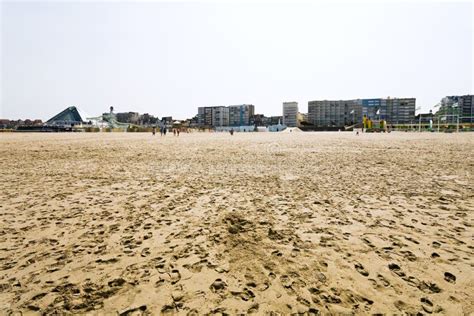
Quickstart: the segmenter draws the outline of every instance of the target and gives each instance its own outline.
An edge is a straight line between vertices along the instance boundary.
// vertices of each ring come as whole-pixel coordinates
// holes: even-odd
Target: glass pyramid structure
[[[53,117],[46,122],[48,123],[46,124],[55,126],[60,125],[79,125],[86,122],[86,119],[75,106],[72,106],[67,108]]]

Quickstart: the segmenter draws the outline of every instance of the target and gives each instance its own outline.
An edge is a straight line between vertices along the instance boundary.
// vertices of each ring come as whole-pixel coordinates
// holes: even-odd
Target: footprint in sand
[[[424,298],[424,297],[420,299],[421,303],[422,303],[422,307],[424,311],[430,314],[433,312],[433,304],[428,298]]]
[[[252,313],[257,313],[259,308],[259,304],[257,303],[253,304],[247,311],[247,313],[251,314]]]
[[[369,272],[364,268],[362,264],[358,263],[355,264],[355,269],[362,275],[366,277],[369,275]]]
[[[258,285],[257,290],[260,291],[265,291],[270,287],[270,283],[267,281],[264,282]]]
[[[456,282],[456,276],[452,274],[449,272],[445,272],[444,274],[444,278],[447,282],[454,283]]]
[[[418,289],[426,293],[440,293],[442,290],[434,283],[422,281],[417,285]]]
[[[151,260],[155,263],[155,268],[158,272],[162,274],[167,272],[166,265],[166,261],[165,259],[161,257],[158,257]]]
[[[298,295],[296,300],[298,300],[296,301],[303,305],[307,307],[310,307],[311,304],[310,301],[309,301],[303,297],[299,296]]]
[[[413,315],[411,314],[415,315],[417,310],[417,308],[416,307],[406,303],[404,301],[398,300],[394,302],[394,306],[399,310],[406,313],[406,314]]]
[[[417,259],[416,255],[411,252],[412,251],[407,250],[405,251],[401,251],[401,253],[404,257],[410,261],[416,261]]]
[[[143,306],[135,307],[131,307],[121,311],[117,314],[120,316],[137,315],[143,315],[147,309],[147,306],[145,305],[141,305]]]
[[[141,256],[144,257],[148,257],[146,256],[150,255],[150,248],[147,247],[145,248],[141,251]]]
[[[415,287],[419,287],[421,283],[420,284],[420,280],[413,276],[406,276],[401,278],[408,283],[410,285]]]
[[[379,274],[378,273],[377,277],[380,282],[381,282],[384,287],[386,287],[390,286],[390,283],[383,275]]]
[[[156,281],[154,286],[157,287],[159,287],[165,284],[166,280],[160,277],[158,277],[160,278]]]
[[[320,294],[321,292],[322,291],[318,288],[314,287],[310,287],[309,289],[308,287],[308,290],[311,294],[316,295]]]
[[[192,309],[185,315],[190,316],[198,316],[199,314],[199,313],[196,309]]]
[[[322,272],[317,272],[316,275],[317,280],[322,283],[325,283],[327,280],[326,274],[325,276]]]
[[[296,257],[300,252],[300,249],[297,248],[293,248],[291,254],[292,257]]]
[[[368,246],[371,248],[375,248],[375,245],[367,238],[362,238],[361,240]]]
[[[400,266],[394,263],[392,263],[388,265],[389,269],[397,275],[401,277],[404,277],[406,274],[401,270]]]
[[[240,298],[244,301],[249,301],[249,300],[254,298],[255,296],[255,294],[250,290],[246,288],[243,288],[245,289],[241,292],[234,292],[236,291],[231,292],[232,295]]]
[[[120,287],[127,282],[122,278],[118,278],[108,282],[108,285],[111,287]]]
[[[211,284],[210,288],[213,293],[219,293],[224,291],[227,287],[227,285],[222,279],[218,278]]]
[[[170,274],[170,278],[171,284],[175,284],[181,280],[181,276],[179,270],[175,269],[173,269]]]
[[[282,285],[286,288],[290,288],[293,282],[292,281],[290,277],[286,275],[282,275],[280,278],[280,281]]]
[[[271,254],[274,256],[280,257],[283,256],[283,253],[278,250],[273,250]]]
[[[49,293],[40,293],[35,295],[30,299],[34,301],[37,300],[38,300],[42,298],[48,294]]]
[[[147,232],[143,237],[144,240],[151,239],[149,238],[153,237],[153,233],[151,232]]]
[[[162,306],[161,310],[161,314],[166,315],[173,315],[177,311],[175,306],[174,306],[171,304],[166,304]]]

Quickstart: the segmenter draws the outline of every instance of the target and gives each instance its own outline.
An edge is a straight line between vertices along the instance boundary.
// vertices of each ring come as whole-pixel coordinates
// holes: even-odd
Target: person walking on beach
[[[152,135],[155,136],[156,131],[156,127],[153,127],[152,131]]]
[[[180,133],[180,129],[177,129],[177,135],[178,137]]]
[[[160,136],[163,136],[163,127],[160,127]]]
[[[173,133],[175,137],[176,135],[176,129],[173,129]]]

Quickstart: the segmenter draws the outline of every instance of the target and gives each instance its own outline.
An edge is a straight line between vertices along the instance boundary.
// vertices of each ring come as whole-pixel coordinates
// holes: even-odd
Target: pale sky
[[[281,115],[282,101],[297,101],[301,112],[307,112],[307,103],[312,100],[387,97],[417,97],[417,105],[426,111],[446,95],[473,94],[473,3],[374,3],[289,3],[271,4],[133,2],[4,2],[0,3],[1,15],[1,92],[0,118],[19,119],[34,118],[48,119],[68,106],[76,105],[91,116],[97,116],[113,105],[117,112],[132,111],[182,119],[195,116],[198,106],[255,104],[257,114]]]

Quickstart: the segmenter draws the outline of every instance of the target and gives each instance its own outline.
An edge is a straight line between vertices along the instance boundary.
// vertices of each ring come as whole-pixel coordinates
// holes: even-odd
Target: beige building
[[[304,122],[308,123],[308,114],[306,113],[298,113],[298,118],[297,116],[298,122],[298,126],[299,126],[303,125],[300,123]]]

